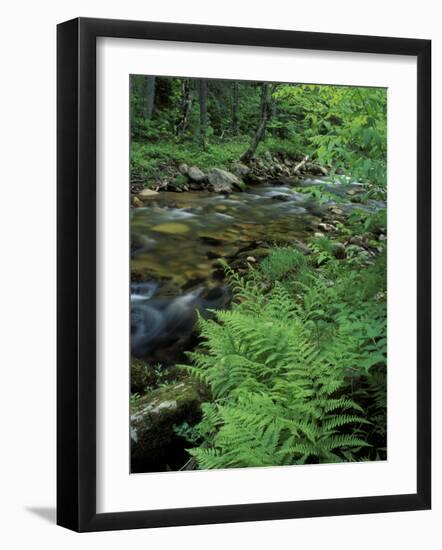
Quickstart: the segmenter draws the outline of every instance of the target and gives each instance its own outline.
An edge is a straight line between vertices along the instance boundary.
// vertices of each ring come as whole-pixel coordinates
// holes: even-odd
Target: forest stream
[[[189,457],[184,450],[189,443],[172,432],[177,423],[191,424],[198,420],[201,397],[174,366],[186,361],[186,352],[191,351],[199,344],[195,329],[198,313],[205,317],[211,316],[210,309],[228,309],[233,293],[226,281],[225,269],[228,265],[241,274],[258,265],[275,245],[295,247],[305,253],[310,252],[306,244],[313,235],[329,230],[356,208],[375,211],[386,206],[383,202],[368,199],[362,206],[354,197],[364,189],[360,184],[330,184],[321,179],[306,179],[298,187],[273,182],[251,186],[247,191],[222,194],[206,191],[163,192],[149,194],[143,200],[143,206],[131,209],[131,315],[132,393],[148,391],[140,403],[146,403],[132,417],[133,434],[132,471],[157,471],[165,468],[180,469]],[[301,192],[302,185],[317,186],[329,197],[320,204],[311,195]],[[176,402],[176,393],[185,395],[182,407]],[[147,390],[145,384],[153,378],[152,390]],[[140,442],[141,433],[148,434],[144,443]],[[160,415],[151,413],[164,406]],[[175,406],[169,411],[166,407],[172,402]],[[144,444],[150,448],[148,454],[144,450]]]
[[[386,425],[387,335],[386,325],[387,205],[387,90],[383,88],[213,79],[135,74],[130,77],[130,347],[130,473],[140,473],[375,460],[387,459]]]
[[[146,197],[144,207],[131,210],[131,258],[132,355],[147,358],[167,364],[176,361],[175,351],[181,351],[193,330],[196,310],[205,311],[211,308],[225,308],[230,301],[230,291],[224,282],[224,269],[227,264],[241,272],[263,259],[272,245],[305,247],[306,239],[319,229],[322,220],[327,219],[334,205],[342,215],[361,205],[350,201],[346,194],[360,189],[357,184],[341,185],[325,184],[322,179],[304,180],[309,186],[320,185],[332,195],[341,196],[338,206],[332,198],[321,205],[309,196],[288,185],[257,185],[244,192],[221,194],[207,191],[163,192]],[[362,207],[371,211],[384,205],[378,201],[371,200]]]

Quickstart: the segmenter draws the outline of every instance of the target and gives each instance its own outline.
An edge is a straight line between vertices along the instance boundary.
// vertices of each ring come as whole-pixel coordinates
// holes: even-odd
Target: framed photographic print
[[[430,42],[425,40],[80,18],[58,25],[58,524],[77,531],[90,531],[430,509],[430,473]]]

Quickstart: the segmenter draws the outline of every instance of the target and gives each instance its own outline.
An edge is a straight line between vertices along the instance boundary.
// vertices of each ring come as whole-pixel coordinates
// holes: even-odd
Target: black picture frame
[[[79,532],[293,518],[419,510],[429,509],[431,505],[431,448],[430,295],[431,243],[430,239],[431,189],[431,40],[348,35],[150,22],[80,18],[58,24],[57,130],[58,228],[57,303],[58,324],[57,437],[57,524]],[[110,513],[96,513],[96,280],[96,77],[96,37],[108,37],[302,49],[415,56],[417,60],[417,355],[417,493],[367,497],[217,506]]]

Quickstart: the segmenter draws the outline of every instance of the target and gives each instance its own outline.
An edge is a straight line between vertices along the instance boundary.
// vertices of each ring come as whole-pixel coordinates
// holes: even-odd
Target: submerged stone
[[[189,231],[189,227],[181,223],[171,222],[169,223],[159,224],[152,227],[152,230],[157,232],[170,234],[174,234],[185,233]]]

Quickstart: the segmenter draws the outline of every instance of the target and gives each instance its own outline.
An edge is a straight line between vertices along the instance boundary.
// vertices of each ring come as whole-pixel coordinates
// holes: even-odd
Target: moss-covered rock
[[[197,385],[188,379],[151,391],[131,405],[131,472],[164,471],[168,469],[177,470],[185,463],[187,456],[184,448],[189,445],[175,434],[174,426],[186,422],[190,425],[197,423],[201,417],[201,403],[203,399],[203,390]]]
[[[130,380],[131,390],[132,393],[136,393],[143,394],[148,386],[155,384],[157,376],[152,367],[143,361],[133,358],[132,357],[131,364]]]

